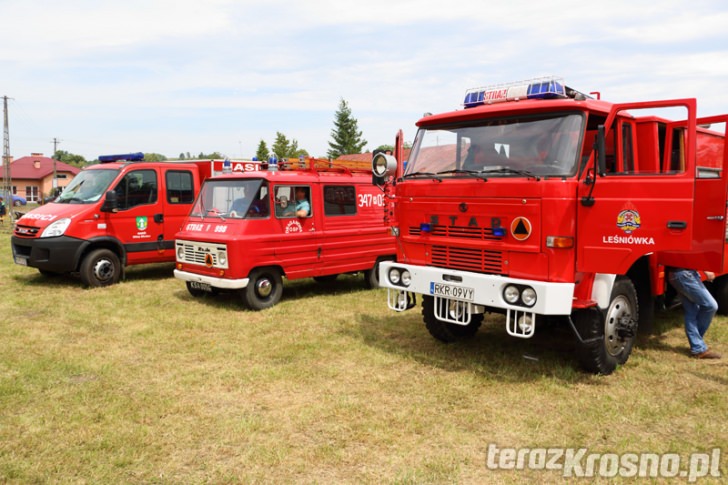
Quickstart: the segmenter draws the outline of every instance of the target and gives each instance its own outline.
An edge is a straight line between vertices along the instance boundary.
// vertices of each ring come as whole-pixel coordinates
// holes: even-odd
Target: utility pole
[[[4,130],[3,145],[3,182],[1,191],[11,222],[14,220],[12,208],[13,207],[12,190],[12,183],[10,163],[9,134],[8,111],[8,97],[3,95]]]
[[[53,159],[53,171],[52,188],[51,195],[55,197],[55,192],[57,188],[57,177],[56,154],[58,145],[61,141],[54,137],[52,141],[53,145],[54,145],[53,154],[51,158]]]

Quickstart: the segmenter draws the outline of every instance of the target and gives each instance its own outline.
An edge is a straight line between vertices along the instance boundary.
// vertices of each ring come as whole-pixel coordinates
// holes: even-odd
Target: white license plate
[[[22,257],[16,256],[14,259],[15,263],[19,265],[26,266],[27,266],[27,259]]]
[[[430,294],[434,296],[438,296],[442,297],[468,301],[473,301],[474,297],[474,289],[472,288],[441,283],[431,282],[430,287]]]
[[[209,284],[200,282],[192,281],[190,283],[190,287],[193,289],[199,290],[207,292],[212,292],[212,286]]]

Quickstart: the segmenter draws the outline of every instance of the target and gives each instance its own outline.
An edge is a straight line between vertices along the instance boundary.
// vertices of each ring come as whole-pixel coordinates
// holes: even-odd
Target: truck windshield
[[[482,120],[474,123],[421,128],[415,140],[404,177],[409,178],[427,177],[500,176],[514,177],[545,176],[568,176],[575,175],[585,116],[576,112],[545,115],[524,115]]]
[[[235,179],[217,180],[211,179],[205,182],[191,212],[191,216],[241,219],[246,218],[260,218],[269,216],[269,195],[267,181],[260,179]]]
[[[88,204],[96,202],[104,195],[111,183],[117,176],[119,171],[116,169],[100,169],[96,170],[85,170],[79,173],[68,185],[54,202],[56,203],[77,204]]]

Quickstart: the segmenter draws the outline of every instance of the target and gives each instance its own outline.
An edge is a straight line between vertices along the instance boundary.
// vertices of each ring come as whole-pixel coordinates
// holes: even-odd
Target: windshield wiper
[[[470,170],[462,169],[453,169],[437,172],[438,175],[443,174],[466,174],[476,176],[480,178],[485,181],[487,181],[486,177],[482,175],[481,171]]]
[[[512,174],[521,175],[529,178],[533,178],[537,181],[540,181],[541,177],[527,170],[516,169],[509,167],[502,167],[497,169],[482,170],[477,173],[489,173]]]
[[[424,177],[431,177],[438,181],[442,181],[442,179],[441,178],[437,176],[437,174],[430,172],[413,172],[415,173],[406,174],[402,177],[403,179],[411,177],[423,176]]]

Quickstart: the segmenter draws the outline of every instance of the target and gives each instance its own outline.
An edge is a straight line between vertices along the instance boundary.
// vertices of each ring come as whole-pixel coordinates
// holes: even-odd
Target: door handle
[[[684,221],[668,221],[667,224],[667,228],[672,229],[684,229],[687,227],[687,223]]]
[[[713,216],[707,216],[706,219],[709,220],[721,221],[724,220],[724,216],[720,215],[717,215]]]
[[[155,223],[162,223],[164,219],[164,217],[162,213],[157,213],[159,214],[154,214],[153,218]]]

